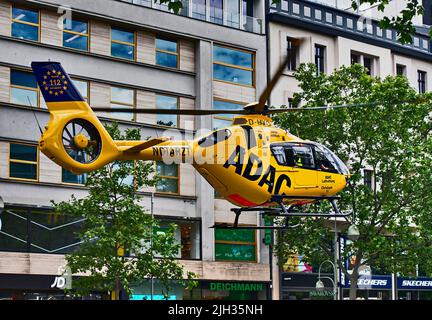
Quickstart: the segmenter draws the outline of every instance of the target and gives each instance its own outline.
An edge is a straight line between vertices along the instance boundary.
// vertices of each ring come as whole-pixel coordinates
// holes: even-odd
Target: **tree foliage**
[[[73,290],[79,295],[87,294],[91,291],[99,291],[103,292],[125,290],[129,296],[132,292],[132,286],[152,277],[157,278],[169,294],[171,280],[180,280],[184,278],[184,269],[176,261],[180,246],[175,239],[175,225],[171,225],[168,229],[158,233],[159,223],[142,207],[142,198],[136,191],[145,186],[153,186],[158,178],[151,177],[154,171],[153,162],[135,161],[117,161],[89,174],[85,185],[89,188],[89,195],[82,199],[77,199],[73,195],[70,201],[54,204],[56,212],[67,213],[85,220],[78,234],[82,243],[77,251],[66,256],[67,264],[74,274],[81,273],[86,275],[73,282]],[[118,125],[114,123],[106,128],[114,140],[140,140],[140,134],[138,129],[128,129],[121,135]],[[195,275],[187,272],[187,278],[192,279]]]
[[[359,269],[367,265],[389,272],[395,271],[411,276],[419,263],[431,270],[429,261],[432,256],[431,237],[431,223],[432,201],[429,194],[432,189],[431,129],[431,94],[420,95],[410,86],[406,78],[389,76],[384,79],[369,77],[362,66],[358,64],[336,70],[331,74],[317,74],[315,64],[303,65],[294,73],[302,92],[295,94],[293,104],[302,102],[305,107],[376,102],[381,102],[379,106],[334,109],[286,113],[275,117],[276,124],[303,138],[322,143],[335,152],[350,168],[349,184],[341,194],[340,206],[343,211],[352,211],[354,221],[346,221],[346,227],[353,222],[361,231],[359,240],[348,245],[339,262],[339,267],[351,281],[352,295],[354,298]],[[306,254],[306,261],[316,265],[327,259],[333,259],[332,246],[334,234],[333,222],[320,219],[304,218],[292,221],[301,223],[300,227],[285,232],[279,240],[278,251],[282,261],[294,253]],[[372,170],[372,189],[364,184],[364,169]],[[356,257],[352,274],[343,264],[352,254]]]

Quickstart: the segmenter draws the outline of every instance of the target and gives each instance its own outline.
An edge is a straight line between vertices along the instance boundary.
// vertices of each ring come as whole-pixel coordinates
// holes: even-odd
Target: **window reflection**
[[[251,86],[253,85],[253,53],[219,46],[215,45],[213,51],[213,58],[214,62],[213,67],[213,75],[214,79]]]
[[[217,24],[223,24],[223,0],[210,0],[210,21]]]
[[[192,17],[198,19],[202,20],[206,20],[206,0],[192,0]]]
[[[84,51],[88,51],[88,23],[80,21],[65,19],[64,23],[63,38],[63,46],[70,48]]]
[[[12,27],[11,33],[13,37],[26,40],[39,41],[39,13],[38,11],[23,9],[12,7]]]
[[[173,68],[178,68],[178,46],[177,41],[169,40],[160,38],[156,38],[156,64],[161,66]]]
[[[213,109],[218,110],[242,110],[243,108],[243,104],[229,101],[219,100],[215,99],[213,102]],[[213,130],[224,127],[228,126],[232,123],[232,119],[237,115],[233,114],[224,114],[222,115],[218,115],[214,116],[213,121]]]
[[[156,170],[157,176],[161,179],[157,182],[156,189],[157,192],[172,193],[178,193],[179,191],[178,185],[179,179],[179,164],[172,164],[168,165],[162,162],[156,162]]]
[[[37,146],[28,145],[11,143],[10,145],[9,160],[9,176],[12,178],[24,179],[29,180],[37,180],[38,172],[38,151]]]
[[[62,169],[62,182],[67,183],[75,184],[79,184],[84,185],[86,182],[87,178],[87,174],[85,174],[77,175],[63,168]]]
[[[135,56],[135,33],[123,30],[116,28],[111,28],[111,56],[130,60],[134,60]]]
[[[160,95],[156,95],[156,108],[159,109],[166,109],[177,110],[178,108],[178,98],[173,96]],[[178,127],[178,115],[172,115],[158,114],[156,120],[157,124],[167,126]]]
[[[10,81],[11,85],[11,94],[10,99],[11,103],[35,107],[39,106],[38,92],[38,88],[36,80],[33,74],[29,72],[18,70],[11,70],[11,77]]]
[[[133,89],[129,89],[117,87],[111,87],[111,108],[133,109],[135,106],[135,92]],[[111,112],[111,116],[118,119],[121,119],[130,121],[134,119],[134,115],[133,112],[127,113],[125,112],[121,113]]]

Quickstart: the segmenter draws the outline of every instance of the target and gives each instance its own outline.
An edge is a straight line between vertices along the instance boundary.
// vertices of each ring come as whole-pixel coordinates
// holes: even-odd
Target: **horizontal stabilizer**
[[[170,138],[165,137],[161,137],[159,138],[155,138],[151,139],[139,144],[129,148],[125,150],[122,151],[125,153],[135,153],[140,152],[140,151],[151,147],[166,141],[170,140]]]

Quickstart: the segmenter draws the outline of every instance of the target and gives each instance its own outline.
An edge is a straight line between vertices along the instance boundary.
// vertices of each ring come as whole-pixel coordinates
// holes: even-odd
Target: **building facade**
[[[430,39],[427,32],[430,26],[431,1],[422,1],[426,10],[424,16],[417,16],[412,20],[417,30],[412,44],[402,45],[397,41],[396,31],[391,29],[382,30],[377,23],[384,16],[376,7],[363,5],[355,12],[351,7],[351,0],[318,0],[314,1],[296,0],[282,0],[276,4],[269,3],[267,19],[269,51],[268,56],[269,74],[273,74],[286,56],[290,57],[287,67],[271,95],[270,106],[290,106],[290,99],[299,88],[293,74],[300,63],[315,63],[319,72],[330,73],[335,69],[357,63],[367,68],[370,75],[384,78],[389,75],[403,75],[407,77],[412,87],[421,92],[431,91],[432,59],[432,51]],[[296,267],[286,268],[282,261],[279,272],[281,292],[281,299],[332,299],[331,283],[324,283],[328,291],[316,292],[317,270]],[[379,286],[363,290],[363,295],[386,300],[392,296],[387,281],[384,291],[378,294]],[[397,15],[405,6],[404,1],[391,1],[384,14],[392,16]],[[421,294],[410,292],[407,287],[399,286],[402,295],[407,298],[427,297],[428,293],[424,290]],[[340,298],[348,296],[347,283],[339,276],[339,282],[342,283],[339,293]],[[372,171],[364,169],[364,183],[371,187],[373,183]],[[340,221],[337,228],[339,233],[349,227]],[[328,270],[326,276],[333,278],[332,270]],[[420,289],[427,290],[426,286]]]
[[[0,299],[16,298],[43,299],[49,297],[64,298],[64,294],[53,285],[60,268],[64,265],[64,255],[80,245],[74,234],[82,221],[73,219],[66,214],[58,215],[52,212],[51,200],[57,202],[70,199],[72,193],[77,197],[86,197],[85,175],[77,176],[62,169],[39,152],[37,142],[40,136],[38,121],[42,127],[48,122],[49,113],[30,69],[31,61],[59,60],[91,107],[207,109],[218,108],[239,108],[257,98],[267,81],[265,22],[265,4],[263,0],[215,1],[193,0],[183,1],[183,8],[179,15],[168,12],[167,7],[150,0],[61,0],[38,0],[20,1],[0,0],[0,194],[6,206],[0,216],[0,277],[9,281],[0,281]],[[189,164],[169,165],[159,163],[154,166],[162,179],[158,186],[139,190],[143,197],[143,206],[160,219],[162,224],[174,222],[178,225],[177,238],[183,247],[178,258],[186,269],[199,274],[200,286],[191,293],[176,287],[175,299],[223,299],[238,298],[265,299],[270,296],[270,275],[268,247],[263,244],[263,234],[258,231],[246,231],[238,242],[229,232],[216,231],[210,227],[218,223],[231,223],[233,219],[230,203],[216,197],[212,188]],[[121,128],[139,128],[142,137],[165,135],[190,138],[200,129],[211,129],[229,123],[229,118],[213,117],[135,115],[131,114],[101,114],[100,119],[105,123],[117,120]],[[137,298],[149,298],[150,291],[148,282],[136,287]],[[251,214],[240,219],[241,224],[256,225],[260,215]],[[157,284],[153,284],[155,298],[158,294]]]

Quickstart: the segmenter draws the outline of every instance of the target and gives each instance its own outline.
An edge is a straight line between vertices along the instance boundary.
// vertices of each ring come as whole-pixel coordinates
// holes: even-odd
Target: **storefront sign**
[[[325,290],[323,291],[318,290],[314,291],[309,291],[310,297],[334,297],[334,293],[333,291]]]
[[[391,289],[391,276],[389,275],[387,276],[361,276],[358,280],[357,285],[359,289]],[[432,290],[432,278],[415,278],[397,277],[397,288],[400,290]],[[350,285],[349,281],[344,287],[348,288]]]
[[[215,291],[260,291],[264,290],[264,285],[260,283],[219,283],[211,282],[210,285],[210,290]]]

